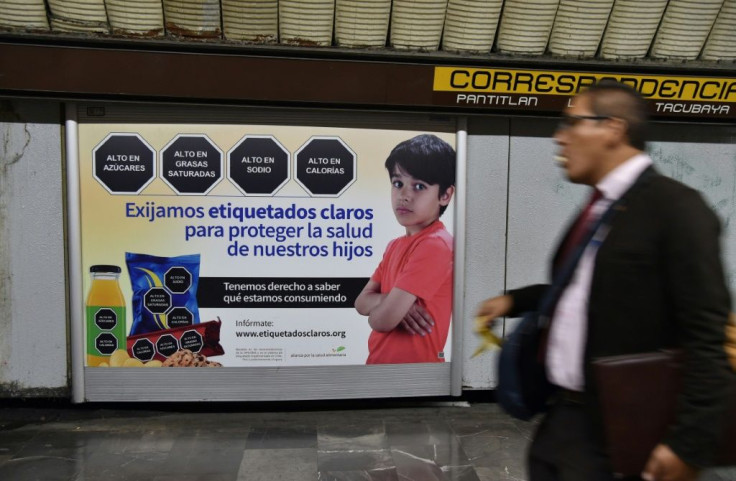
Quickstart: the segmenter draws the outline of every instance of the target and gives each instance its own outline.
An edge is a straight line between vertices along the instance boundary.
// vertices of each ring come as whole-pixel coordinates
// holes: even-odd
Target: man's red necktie
[[[575,252],[581,242],[592,225],[594,220],[593,211],[594,204],[603,197],[602,193],[599,189],[595,189],[585,207],[581,212],[570,229],[569,233],[560,249],[556,262],[556,266],[562,268],[568,260],[568,256]],[[541,333],[541,339],[539,345],[538,360],[543,363],[546,355],[547,345],[550,326],[546,326]]]

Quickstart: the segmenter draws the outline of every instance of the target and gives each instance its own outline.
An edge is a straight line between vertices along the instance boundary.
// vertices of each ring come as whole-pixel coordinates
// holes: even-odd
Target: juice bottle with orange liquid
[[[87,367],[98,366],[102,363],[109,363],[110,355],[117,349],[126,349],[126,312],[125,301],[118,281],[121,270],[120,266],[110,265],[94,265],[90,267],[91,283],[86,303],[86,337]]]

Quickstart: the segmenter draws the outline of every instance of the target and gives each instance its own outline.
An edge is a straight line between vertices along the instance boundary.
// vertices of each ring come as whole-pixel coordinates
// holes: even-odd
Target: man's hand
[[[645,481],[695,481],[699,472],[687,464],[666,445],[660,444],[653,450],[641,476]]]
[[[492,348],[496,348],[501,346],[502,340],[495,335],[492,330],[495,323],[496,318],[506,315],[510,310],[513,304],[513,300],[511,296],[507,295],[503,295],[484,301],[478,308],[475,319],[474,330],[479,337],[481,342],[471,357],[473,358]]]
[[[501,295],[484,301],[479,305],[476,316],[486,318],[490,328],[494,320],[497,318],[505,316],[510,311],[513,306],[513,298],[509,295]]]
[[[415,302],[401,321],[400,325],[410,333],[424,336],[431,332],[432,328],[434,325],[434,321],[430,314],[417,302]]]

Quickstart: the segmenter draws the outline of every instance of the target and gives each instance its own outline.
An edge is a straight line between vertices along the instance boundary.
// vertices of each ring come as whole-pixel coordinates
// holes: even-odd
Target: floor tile
[[[358,471],[329,471],[325,472],[321,471],[318,474],[318,481],[400,481],[395,467],[391,467],[389,468],[380,468]]]
[[[454,444],[460,442],[449,423],[445,421],[439,422],[428,421],[427,424],[429,431],[429,443],[434,445],[439,444]]]
[[[0,455],[9,456],[13,456],[22,450],[35,437],[40,434],[37,430],[22,429],[18,430],[3,430],[0,439]]]
[[[446,480],[451,481],[480,481],[478,476],[474,467],[469,465],[463,466],[447,466],[442,469],[444,475]]]
[[[87,458],[80,460],[81,467],[80,472],[88,478],[96,476],[101,478],[108,475],[114,475],[119,476],[122,472],[131,479],[169,473],[175,468],[175,465],[168,461],[166,453],[128,453],[116,454],[96,453]]]
[[[368,471],[376,469],[388,469],[396,466],[389,450],[367,450],[349,449],[342,451],[325,451],[319,450],[317,454],[318,462],[318,471],[323,472]]]
[[[397,471],[401,480],[424,481],[445,481],[445,478],[440,467],[433,463],[426,462],[425,460],[415,460],[412,462],[408,462],[399,456],[397,460]]]
[[[229,474],[234,476],[240,471],[244,450],[244,441],[235,445],[215,444],[196,451],[188,456],[185,461],[179,465],[188,473],[217,474]],[[170,457],[176,459],[175,455]]]
[[[453,466],[466,465],[470,464],[467,456],[459,444],[451,445],[425,445],[403,446],[392,447],[391,452],[398,466],[400,459],[407,462],[415,461],[432,463],[441,466]]]
[[[246,449],[277,449],[300,448],[317,448],[317,429],[305,427],[301,428],[277,427],[253,427],[249,433],[245,444]]]
[[[715,468],[704,471],[702,475],[699,479],[699,481],[736,481],[736,467],[718,467],[720,468]]]
[[[468,477],[468,472],[474,476],[473,468],[459,443],[453,445],[445,445],[392,447],[391,452],[401,479],[414,480],[447,480],[449,475],[454,479],[477,479],[472,477]]]
[[[475,471],[479,481],[524,481],[527,479],[525,471],[518,473],[512,473],[511,471],[501,470],[497,468],[492,468],[476,466]]]
[[[174,475],[168,474],[157,475],[150,479],[153,481],[235,481],[235,479],[232,475],[216,474],[178,474]]]
[[[6,462],[0,466],[0,479],[4,480],[21,481],[73,481],[76,477],[78,468],[76,460],[72,458],[67,458],[47,456],[28,456],[30,457],[14,458]]]
[[[322,451],[374,449],[384,449],[388,447],[388,442],[383,422],[371,422],[363,424],[319,426],[318,431],[318,448]]]
[[[136,450],[143,434],[139,432],[123,432],[112,430],[95,439],[97,440],[97,449],[95,450],[104,454],[113,455],[117,455]]]
[[[67,458],[77,458],[90,455],[99,449],[99,436],[95,433],[93,436],[88,433],[76,431],[70,432],[66,432],[58,430],[47,432],[41,432],[30,441],[25,444],[15,455],[16,458],[21,457],[44,456]]]
[[[301,449],[245,449],[236,480],[241,481],[309,481],[318,479],[317,461],[316,450],[307,448]]]
[[[394,401],[387,407],[376,408],[377,401],[356,406],[346,401],[336,409],[321,408],[322,404],[313,404],[309,410],[300,411],[302,404],[286,406],[281,410],[270,410],[272,405],[233,404],[228,409],[206,403],[181,409],[167,405],[156,411],[146,404],[139,410],[127,406],[121,409],[78,406],[67,409],[34,410],[31,414],[20,413],[16,420],[8,410],[0,409],[0,481],[262,481],[527,481],[525,461],[527,448],[538,423],[517,421],[504,414],[497,405],[488,403],[438,403],[416,401],[401,403]],[[736,481],[736,467],[704,471],[699,481]]]
[[[430,432],[429,427],[426,422],[422,421],[408,422],[396,422],[386,421],[385,426],[385,430],[389,446],[432,444],[430,440]]]

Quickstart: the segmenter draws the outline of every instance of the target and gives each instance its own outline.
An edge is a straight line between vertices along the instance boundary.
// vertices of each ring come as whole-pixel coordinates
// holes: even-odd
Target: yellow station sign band
[[[572,96],[603,79],[612,79],[631,86],[642,94],[645,98],[653,99],[691,101],[736,102],[736,78],[683,76],[679,77],[641,74],[607,73],[590,73],[551,71],[450,67],[435,67],[433,90],[437,92],[461,92],[507,94]]]

